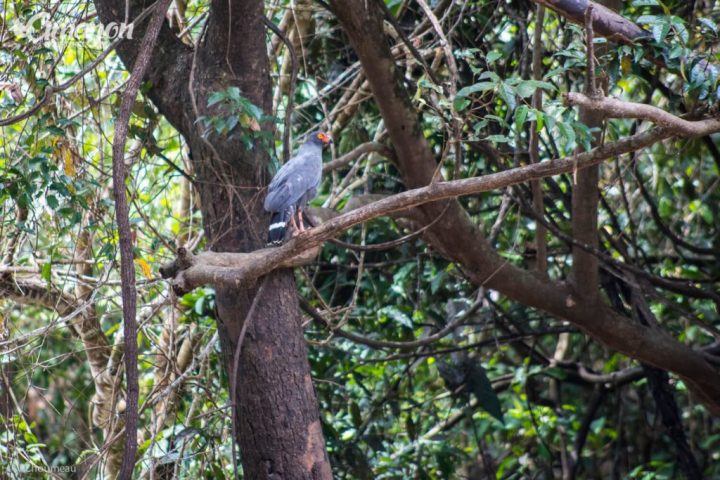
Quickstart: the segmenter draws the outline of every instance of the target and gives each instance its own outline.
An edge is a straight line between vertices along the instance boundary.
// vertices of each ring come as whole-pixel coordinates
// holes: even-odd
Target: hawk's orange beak
[[[333,143],[333,142],[330,136],[324,133],[320,133],[316,136],[323,142],[324,146],[326,146]]]

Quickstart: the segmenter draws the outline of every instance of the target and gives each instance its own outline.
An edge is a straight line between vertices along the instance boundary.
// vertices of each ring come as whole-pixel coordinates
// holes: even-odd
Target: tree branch
[[[615,118],[645,119],[671,131],[674,135],[686,137],[700,137],[716,133],[720,128],[720,119],[715,118],[693,121],[683,119],[651,105],[624,101],[609,97],[593,98],[581,93],[571,92],[565,94],[566,105],[579,106],[594,111],[603,113],[606,117]]]
[[[599,195],[598,191],[599,167],[594,167],[573,173],[574,179],[571,208],[572,232],[574,237],[581,242],[596,248],[598,244],[598,209]],[[598,261],[595,256],[573,245],[572,254],[571,280],[576,293],[593,301],[598,293],[599,279]],[[584,13],[586,33],[586,55],[587,59],[585,86],[585,91],[591,98],[603,96],[603,91],[607,86],[607,78],[602,76],[596,79],[595,70],[595,56],[593,22],[595,4],[591,2]],[[579,120],[593,130],[592,145],[597,146],[604,140],[601,131],[604,120],[603,112],[581,107],[579,113]],[[603,52],[603,46],[598,47],[599,54]],[[578,147],[578,151],[582,151],[582,147]],[[609,0],[602,2],[607,5]]]
[[[545,14],[545,7],[538,3],[536,10],[535,21],[535,29],[533,37],[532,72],[533,80],[542,81],[542,56],[543,52],[542,37]],[[546,229],[539,222],[535,229],[536,263],[536,269],[543,274],[547,275],[547,254]],[[533,120],[530,124],[529,133],[529,155],[531,163],[539,163],[540,159],[539,150],[539,133],[537,129],[537,120]],[[541,219],[544,215],[544,207],[542,187],[540,181],[536,180],[531,182],[533,205],[536,215]],[[539,112],[542,108],[542,98],[543,90],[539,88],[533,93],[532,102],[532,107]]]
[[[291,70],[291,76],[287,92],[287,103],[285,109],[283,136],[283,162],[287,162],[290,157],[290,142],[291,124],[294,101],[294,91],[299,68],[297,55],[294,47],[292,43],[274,23],[266,17],[263,17],[264,24],[279,37],[285,45],[290,58]]]
[[[397,155],[396,164],[410,190],[384,199],[330,220],[278,248],[252,251],[239,268],[229,268],[195,265],[179,272],[174,280],[189,288],[210,281],[233,286],[253,282],[259,277],[290,262],[301,253],[355,225],[379,216],[419,206],[416,210],[418,221],[423,225],[440,218],[427,232],[427,240],[451,261],[458,263],[473,283],[495,289],[514,300],[568,320],[605,345],[652,365],[676,372],[711,411],[720,414],[720,375],[704,358],[660,329],[639,325],[597,301],[585,301],[566,285],[545,280],[510,264],[491,249],[481,232],[456,201],[438,203],[439,200],[491,190],[596,164],[607,158],[649,146],[674,134],[671,130],[657,128],[560,160],[552,160],[477,178],[430,184],[437,165],[433,154],[423,136],[416,112],[405,89],[382,30],[383,15],[374,3],[333,0],[333,8],[359,56]],[[713,125],[716,131],[720,131],[720,125]]]
[[[0,274],[0,299],[7,298],[24,305],[31,305],[46,308],[57,311],[60,316],[66,316],[77,310],[80,306],[71,295],[55,290],[49,289],[46,282],[38,278],[23,278],[5,274]]]
[[[544,5],[555,11],[572,22],[582,26],[585,26],[585,14],[589,6],[593,6],[594,11],[592,27],[599,34],[611,40],[626,44],[631,44],[638,39],[647,37],[651,34],[621,15],[602,5],[588,0],[532,0],[536,3]]]
[[[594,165],[608,158],[653,144],[666,136],[665,130],[655,129],[598,148],[563,159],[550,160],[479,177],[436,183],[383,198],[333,218],[310,230],[293,238],[281,247],[262,249],[247,253],[230,253],[204,252],[198,255],[193,255],[180,248],[177,260],[162,267],[160,272],[164,278],[174,278],[174,286],[184,292],[205,284],[232,286],[251,285],[260,277],[277,268],[287,268],[305,264],[318,254],[317,248],[325,241],[335,237],[353,226],[383,216],[443,200],[490,191],[521,183]]]
[[[600,35],[613,41],[627,45],[632,45],[641,40],[652,38],[651,33],[612,10],[596,2],[585,0],[531,0],[536,3],[547,6],[570,21],[581,26],[585,25],[585,13],[588,7],[592,6],[594,11],[592,25],[593,30]],[[703,59],[696,61],[693,57],[682,59],[680,65],[694,65],[692,70],[701,72],[710,71],[716,76],[720,71],[720,67],[716,64],[712,64]],[[654,64],[663,67],[668,67],[665,58],[669,52],[669,47],[654,54],[649,48],[646,53]]]
[[[127,386],[124,450],[119,478],[123,480],[131,480],[135,462],[137,447],[137,432],[139,388],[137,366],[137,325],[135,316],[136,312],[137,294],[135,287],[133,249],[129,219],[129,209],[125,192],[125,176],[124,149],[129,127],[129,120],[138,90],[148,68],[155,44],[171,0],[158,0],[139,49],[137,57],[119,108],[112,148],[112,175],[119,240],[123,315],[125,346],[125,359]]]
[[[391,148],[383,144],[376,142],[367,142],[362,144],[361,144],[349,152],[323,165],[323,174],[331,173],[331,171],[339,169],[351,163],[363,155],[374,152],[388,158],[393,158],[394,154]]]

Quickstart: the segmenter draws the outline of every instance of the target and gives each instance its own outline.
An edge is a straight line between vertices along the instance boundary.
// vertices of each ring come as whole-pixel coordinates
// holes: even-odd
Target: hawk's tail
[[[271,220],[268,232],[268,236],[267,245],[272,246],[282,245],[285,236],[287,224],[293,211],[288,209],[281,212],[276,212],[272,214]]]

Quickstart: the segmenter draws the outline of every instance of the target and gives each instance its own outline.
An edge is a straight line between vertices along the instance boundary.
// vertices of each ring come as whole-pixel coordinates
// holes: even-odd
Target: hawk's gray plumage
[[[281,244],[284,238],[287,223],[290,219],[295,224],[294,215],[297,214],[301,232],[304,228],[302,221],[301,211],[311,199],[315,197],[321,180],[322,170],[322,149],[331,142],[330,137],[320,132],[314,132],[291,159],[283,165],[273,178],[268,188],[268,192],[264,202],[265,210],[273,213],[268,234],[268,244]]]

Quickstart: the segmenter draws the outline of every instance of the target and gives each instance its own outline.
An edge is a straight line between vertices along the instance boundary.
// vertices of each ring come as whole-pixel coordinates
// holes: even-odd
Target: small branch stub
[[[292,268],[310,263],[319,255],[321,245],[317,245],[310,248],[302,249],[296,254],[275,262],[270,259],[279,254],[280,248],[265,248],[246,253],[213,252],[209,251],[195,255],[183,248],[178,249],[176,259],[161,266],[159,270],[162,277],[169,280],[174,292],[178,295],[183,295],[202,285],[240,287],[248,287],[254,284],[258,278],[277,268]]]

